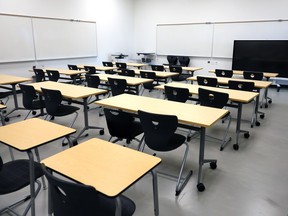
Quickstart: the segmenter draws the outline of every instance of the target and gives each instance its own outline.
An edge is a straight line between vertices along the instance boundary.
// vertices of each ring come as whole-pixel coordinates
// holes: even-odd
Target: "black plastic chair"
[[[103,216],[114,216],[116,209],[116,203],[115,198],[110,198],[99,193],[94,187],[69,181],[64,180],[56,177],[50,173],[44,165],[42,165],[43,171],[49,183],[49,187],[51,196],[52,211],[54,216],[78,216],[83,215],[88,216],[92,215]],[[121,210],[121,215],[126,216],[132,216],[135,211],[136,207],[134,202],[128,198],[120,194]]]
[[[169,115],[164,115],[152,113],[147,112],[139,110],[138,113],[144,132],[144,144],[141,149],[143,151],[146,144],[151,150],[162,152],[167,152],[172,151],[179,148],[180,146],[185,145],[186,148],[184,154],[181,164],[181,168],[177,177],[167,174],[163,173],[164,175],[168,175],[177,179],[176,188],[176,196],[178,196],[181,192],[192,175],[192,171],[189,171],[188,175],[184,179],[182,176],[183,171],[186,161],[187,156],[189,149],[189,145],[185,142],[186,138],[185,136],[175,133],[178,125],[178,120],[177,116]]]
[[[33,86],[29,85],[19,84],[22,94],[22,102],[25,109],[30,110],[24,119],[24,120],[27,119],[27,118],[32,111],[33,116],[36,117],[44,115],[43,110],[45,107],[44,99],[43,101],[41,96],[39,99],[38,97],[35,90]],[[42,110],[40,114],[36,115],[36,110]]]
[[[10,94],[11,95],[13,95],[13,92],[11,91],[6,91],[4,92],[0,92],[0,103],[4,105],[5,104],[8,102]],[[4,100],[5,98],[5,102]]]
[[[217,78],[211,77],[207,77],[197,76],[197,79],[198,85],[208,86],[213,87],[217,87],[218,83]]]
[[[188,100],[190,95],[189,93],[189,89],[185,88],[181,88],[168,86],[164,85],[165,95],[168,100],[180,102],[184,103]]]
[[[160,71],[165,71],[165,69],[163,65],[151,65],[152,70],[155,71],[159,71],[162,72]]]
[[[140,74],[141,78],[151,79],[155,80],[154,81],[146,83],[143,83],[143,90],[141,94],[142,96],[143,94],[145,90],[145,89],[149,90],[150,93],[154,88],[154,87],[158,85],[158,84],[153,82],[156,80],[157,80],[156,73],[152,72],[150,72],[140,71]]]
[[[81,74],[78,74],[74,75],[70,75],[71,80],[73,80],[73,83],[76,84],[82,84],[83,81],[81,77]],[[67,64],[69,70],[74,70],[78,71],[79,69],[77,65],[68,64],[68,66]]]
[[[169,55],[167,57],[168,64],[171,65],[177,65],[178,61],[178,60],[177,56],[173,56]]]
[[[59,80],[60,76],[59,71],[55,70],[46,70],[46,73],[47,71],[49,81],[52,81],[57,82]]]
[[[119,70],[127,69],[127,64],[125,63],[120,62],[116,62],[116,66],[118,69]]]
[[[119,75],[131,77],[135,77],[135,71],[133,70],[127,69],[123,69],[122,69],[120,74],[119,72]]]
[[[125,93],[132,94],[136,94],[136,92],[131,90],[127,89],[127,81],[125,79],[121,79],[108,77],[108,82],[110,86],[112,94],[112,96],[121,95],[119,94]]]
[[[221,109],[225,107],[226,106],[229,99],[229,95],[226,93],[219,92],[205,89],[201,88],[198,89],[199,102],[201,106],[205,106],[217,108]],[[222,151],[227,144],[228,143],[233,139],[230,137],[227,139],[226,139],[228,134],[231,122],[231,119],[230,112],[222,118],[224,122],[224,120],[229,119],[228,122],[228,123],[223,139],[219,139],[214,137],[212,137],[213,139],[220,140],[222,143],[220,147],[220,151]]]
[[[67,67],[68,65],[69,70],[78,70],[78,69],[77,65],[68,64]]]
[[[96,74],[96,68],[93,66],[84,66],[84,70],[87,71],[87,74]]]
[[[233,75],[233,70],[219,69],[215,69],[215,73],[217,77],[224,77],[231,78]]]
[[[139,143],[138,149],[139,149],[142,142],[142,138],[141,140],[135,138],[144,132],[143,131],[140,121],[135,121],[134,117],[129,113],[119,110],[114,110],[106,108],[104,108],[104,112],[108,129],[111,136],[109,140],[110,141],[111,141],[113,137],[118,137],[113,141],[111,142],[115,143],[121,140],[126,139],[126,143],[128,144],[134,139],[138,141]]]
[[[108,67],[113,67],[113,65],[114,67],[113,62],[111,62],[103,61],[102,64],[103,66]],[[118,73],[112,70],[105,70],[105,73],[108,74],[115,74]]]
[[[178,59],[180,66],[188,67],[188,66],[190,62],[190,58],[187,56],[179,56]]]
[[[88,87],[94,88],[98,88],[100,84],[100,78],[97,76],[89,74],[86,74],[85,76],[86,82]],[[99,95],[95,95],[95,100],[91,101],[89,98],[88,102],[89,100],[88,104],[90,104],[98,100],[99,100]]]
[[[35,75],[35,80],[36,82],[40,82],[45,81],[45,74],[43,70],[41,69],[34,68],[33,70]]]
[[[26,159],[22,159],[14,160],[9,162],[3,163],[1,156],[0,157],[0,195],[5,195],[16,192],[30,185],[30,171],[29,164],[30,166],[30,161]],[[35,175],[33,180],[37,185],[35,192],[35,197],[37,196],[41,188],[41,183],[37,179],[44,175],[43,174],[40,164],[34,161],[34,169]],[[31,198],[30,193],[29,195],[13,204],[0,210],[0,214],[1,214],[7,211],[13,213],[13,215],[19,215],[13,209]],[[31,207],[31,201],[29,201],[22,215],[26,215]]]
[[[173,65],[175,66],[169,66],[170,73],[171,72],[175,72],[179,74],[175,76],[171,76],[171,79],[174,81],[182,81],[186,80],[187,76],[183,75],[182,72],[182,68],[181,66],[177,66]]]

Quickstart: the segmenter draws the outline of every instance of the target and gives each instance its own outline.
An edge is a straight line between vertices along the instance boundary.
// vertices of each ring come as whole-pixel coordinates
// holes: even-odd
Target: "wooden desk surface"
[[[102,94],[107,92],[107,90],[93,88],[76,85],[63,83],[48,81],[44,81],[46,82],[41,82],[29,84],[30,85],[34,86],[35,90],[39,92],[41,92],[41,87],[44,88],[58,90],[60,90],[63,97],[73,99],[80,99],[88,97],[93,95],[97,95]]]
[[[0,75],[0,85],[1,85],[15,84],[29,81],[33,80],[30,78],[20,77],[11,75],[1,74]]]
[[[7,108],[6,107],[5,105],[1,104],[0,105],[0,110],[3,109]]]
[[[253,99],[259,95],[259,93],[255,92],[242,91],[238,90],[234,90],[226,88],[209,87],[205,86],[195,85],[178,82],[172,82],[170,83],[164,84],[157,86],[155,86],[155,90],[156,89],[164,90],[164,86],[166,85],[167,86],[183,88],[188,88],[190,93],[190,94],[194,94],[198,95],[198,89],[201,88],[219,92],[228,93],[229,95],[229,99],[235,102],[248,103],[253,100]]]
[[[227,85],[229,80],[240,81],[249,82],[253,82],[255,83],[255,87],[258,88],[267,88],[273,83],[269,81],[263,81],[255,80],[245,79],[233,78],[219,77],[203,75],[205,77],[210,77],[217,78],[218,83],[221,84],[225,84]],[[197,80],[197,76],[195,76],[187,78],[187,80],[197,81],[195,80]]]
[[[126,80],[128,85],[133,85],[131,86],[135,85],[135,86],[145,83],[149,82],[153,82],[153,79],[140,78],[136,77],[132,77],[116,75],[106,74],[96,74],[93,76],[99,76],[100,80],[104,81],[108,81],[108,79],[109,77],[119,79],[124,79]]]
[[[21,151],[25,151],[36,147],[42,145],[46,143],[65,136],[76,132],[76,130],[68,127],[57,124],[44,120],[36,118],[32,118],[25,120],[21,121],[4,126],[0,127],[0,142],[4,142],[3,143]]]
[[[279,73],[265,72],[263,72],[263,76],[267,78],[271,78],[276,77],[280,74]],[[233,74],[239,75],[243,75],[243,72],[245,71],[237,70],[233,70]],[[215,70],[209,70],[210,73],[215,73]]]
[[[124,63],[127,63],[125,64],[129,67],[130,66],[131,67],[135,67],[139,68],[140,67],[146,66],[149,64],[143,63],[131,62],[123,62]],[[114,65],[116,65],[116,62],[113,62]],[[121,64],[122,62],[118,62]]]
[[[183,67],[182,65],[182,70],[191,71],[192,72],[200,70],[204,69],[203,68],[195,67]],[[164,68],[169,69],[169,66],[168,65],[164,65]],[[179,64],[178,66],[180,66]]]
[[[139,110],[155,113],[173,115],[177,115],[179,123],[204,127],[209,127],[213,125],[216,121],[224,116],[228,111],[224,109],[219,109],[184,103],[177,102],[154,98],[134,95],[126,94],[120,94],[122,95],[115,96],[95,102],[96,104],[108,107],[120,109],[136,113]]]
[[[106,195],[112,197],[118,196],[130,186],[161,162],[160,158],[118,145],[110,143],[101,139],[93,138],[78,145],[50,157],[42,161],[45,165],[53,170],[81,183],[92,186],[97,190]]]
[[[163,78],[167,78],[169,77],[178,75],[179,74],[174,72],[170,72],[162,71],[164,72],[158,71],[148,70],[134,69],[136,75],[140,75],[140,71],[148,72],[149,73],[154,72],[156,75],[156,77]]]
[[[97,69],[96,70],[100,71],[104,71],[113,70],[117,69],[116,65],[115,67],[102,66],[94,65],[87,64],[87,65],[84,65],[86,66],[93,66]],[[84,69],[84,66],[83,64],[81,64],[76,66],[79,68]]]

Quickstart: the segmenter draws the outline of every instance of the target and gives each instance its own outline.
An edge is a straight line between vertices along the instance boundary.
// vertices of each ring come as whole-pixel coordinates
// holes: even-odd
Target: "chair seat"
[[[119,138],[124,139],[132,139],[130,140],[134,139],[134,138],[142,133],[143,133],[143,131],[141,123],[137,121],[135,121],[131,123],[131,127],[127,128],[126,127],[123,131],[123,133],[119,133],[119,134],[123,134],[123,137],[119,136]],[[121,128],[118,129],[121,130]]]
[[[30,109],[35,110],[36,110],[40,109],[45,108],[45,104],[43,100],[36,100],[32,102],[32,108]]]
[[[178,148],[179,147],[185,142],[186,138],[185,136],[178,134],[174,134],[170,140],[169,139],[169,143],[164,147],[166,148],[161,149],[157,149],[157,151],[170,151]]]
[[[172,80],[175,81],[182,81],[186,80],[187,77],[183,75],[178,75],[180,76],[176,76],[172,77]]]
[[[58,108],[56,112],[55,110],[54,116],[63,116],[71,114],[75,112],[81,108],[69,105],[63,105],[61,104]]]
[[[0,173],[0,193],[1,195],[10,193],[18,190],[30,184],[29,165],[29,160],[18,160],[14,161],[11,161],[4,164],[2,169]],[[35,170],[35,180],[42,176],[43,174],[40,163],[34,162]]]

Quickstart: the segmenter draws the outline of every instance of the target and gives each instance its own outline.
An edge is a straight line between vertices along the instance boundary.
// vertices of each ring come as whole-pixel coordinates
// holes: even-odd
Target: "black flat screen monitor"
[[[288,77],[288,40],[235,40],[234,43],[233,53],[232,68],[234,70],[244,70],[264,72],[272,72],[279,73],[279,77]]]

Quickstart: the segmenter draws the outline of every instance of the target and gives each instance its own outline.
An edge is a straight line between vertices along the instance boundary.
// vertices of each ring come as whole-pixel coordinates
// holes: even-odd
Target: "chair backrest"
[[[98,87],[100,83],[100,78],[97,76],[89,74],[86,74],[85,76],[87,84],[88,87],[97,88],[98,88]]]
[[[152,70],[155,71],[165,71],[164,66],[162,65],[151,65]]]
[[[182,88],[167,86],[166,85],[164,86],[165,90],[165,95],[168,100],[180,102],[184,103],[188,100],[189,96],[189,89],[185,88]]]
[[[127,69],[127,64],[125,63],[120,62],[116,62],[116,67],[121,70],[122,69]]]
[[[180,65],[186,67],[188,66],[190,62],[190,58],[187,56],[179,56],[178,59]]]
[[[233,70],[219,69],[215,69],[215,73],[217,77],[226,77],[231,78],[233,75]]]
[[[244,79],[258,80],[262,80],[263,78],[263,72],[246,71],[245,71],[243,73]]]
[[[113,63],[111,62],[103,61],[102,64],[103,66],[112,67],[113,67]]]
[[[36,96],[36,92],[33,86],[29,85],[19,84],[20,90],[21,88],[22,96],[22,101],[24,108],[29,109],[33,109],[34,107],[33,108],[33,103],[32,103]]]
[[[217,78],[211,77],[207,77],[197,76],[197,79],[198,85],[210,86],[211,87],[216,87],[218,83]]]
[[[152,81],[156,80],[157,76],[156,78],[156,73],[152,72],[150,72],[140,71],[140,74],[141,78],[152,79],[154,80]],[[152,90],[153,89],[155,85],[154,86],[153,82],[146,82],[148,83],[143,83],[143,87],[146,89]]]
[[[239,90],[248,91],[252,91],[254,90],[254,86],[255,86],[254,82],[238,81],[234,80],[230,80],[229,79],[228,84],[229,89]]]
[[[144,132],[145,142],[148,147],[156,151],[166,151],[170,148],[167,145],[176,131],[178,124],[178,120],[177,116],[170,115],[166,115],[151,113],[139,110],[138,113],[142,127]]]
[[[179,66],[171,65],[173,66],[169,66],[170,73],[171,72],[175,72],[179,74],[175,76],[171,76],[171,79],[174,81],[186,80],[185,79],[184,77],[182,80],[181,76],[182,72],[182,68],[183,67]]]
[[[76,183],[58,178],[48,172],[44,165],[41,166],[49,184],[49,189],[51,193],[51,198],[53,210],[55,216],[70,216],[89,215],[106,216],[110,216],[115,215],[115,211],[116,207],[114,200],[105,197],[95,190],[95,188],[91,186]]]
[[[168,55],[167,58],[167,62],[168,60],[169,65],[176,65],[178,61],[178,58],[175,56]]]
[[[135,77],[135,71],[133,70],[126,69],[122,69],[120,74],[118,75],[133,77]]]
[[[37,82],[41,82],[45,80],[45,74],[43,70],[41,69],[34,68],[33,70],[35,74],[35,81]]]
[[[114,96],[124,93],[127,87],[127,81],[124,79],[112,78],[108,77],[108,81],[111,89],[112,95]]]
[[[55,90],[49,89],[41,88],[42,94],[43,92],[45,106],[46,108],[47,114],[51,115],[52,116],[56,115],[58,109],[61,104],[63,98],[61,92],[59,90]]]
[[[111,136],[119,137],[120,138],[124,138],[129,137],[130,133],[130,129],[129,129],[132,125],[132,123],[134,120],[133,116],[130,113],[124,112],[120,110],[114,110],[106,108],[104,108],[104,112],[108,129]]]
[[[68,64],[67,67],[68,65],[69,70],[78,70],[78,69],[77,65]]]
[[[199,102],[201,106],[207,106],[217,108],[223,108],[227,103],[229,98],[229,94],[221,92],[213,91],[201,88],[199,88],[198,91]]]
[[[60,76],[59,71],[55,70],[46,70],[46,71],[48,75],[49,81],[52,81],[57,82],[59,80]]]
[[[96,74],[96,68],[93,66],[84,66],[84,70],[87,71],[87,74]]]

